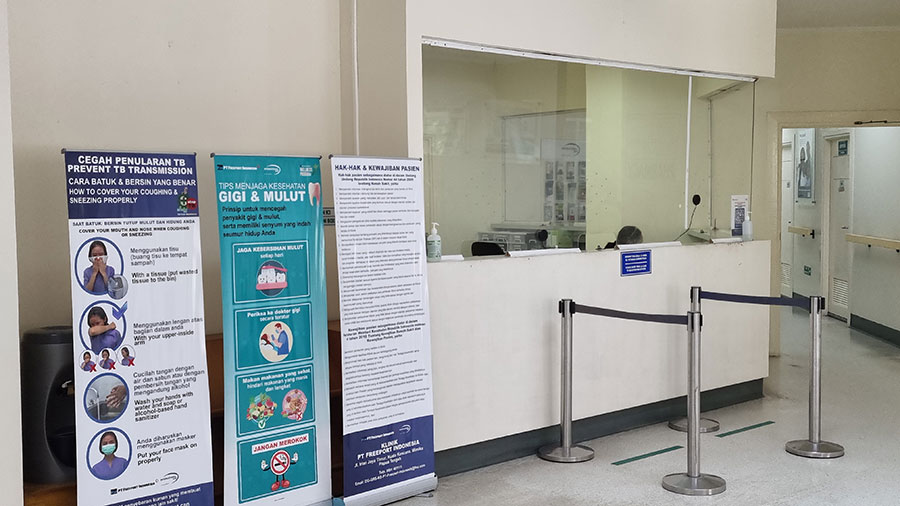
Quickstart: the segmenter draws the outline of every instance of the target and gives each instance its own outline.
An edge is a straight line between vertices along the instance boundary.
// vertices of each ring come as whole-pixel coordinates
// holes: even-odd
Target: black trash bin
[[[23,463],[24,481],[34,483],[57,483],[75,480],[76,472],[74,374],[72,326],[51,326],[28,330],[23,334],[20,345],[22,412]]]

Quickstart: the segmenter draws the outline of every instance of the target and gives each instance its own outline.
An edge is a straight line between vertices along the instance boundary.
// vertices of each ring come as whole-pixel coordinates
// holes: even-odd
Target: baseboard
[[[828,316],[835,319],[845,323],[849,322],[848,321],[848,319],[840,315],[830,312],[828,312],[827,316]]]
[[[854,314],[850,314],[850,327],[867,333],[873,336],[886,341],[900,347],[900,330],[895,329],[864,318]]]
[[[455,474],[534,454],[539,447],[560,441],[559,425],[555,425],[522,433],[451,449],[440,451],[435,454],[435,470],[439,477]],[[577,442],[594,439],[611,434],[658,423],[685,416],[686,412],[686,396],[675,398],[579,420],[573,422],[573,441]],[[757,379],[701,393],[701,410],[707,411],[763,397],[763,379]]]

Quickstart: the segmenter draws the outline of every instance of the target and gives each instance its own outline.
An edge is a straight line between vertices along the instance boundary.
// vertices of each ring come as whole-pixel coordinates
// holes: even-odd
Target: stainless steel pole
[[[700,450],[699,443],[700,395],[700,313],[692,311],[689,315],[689,366],[687,399],[688,405],[687,417],[688,421],[687,446],[688,460],[688,476],[695,478],[700,476],[699,454]]]
[[[792,454],[809,458],[836,458],[844,455],[844,449],[841,445],[831,442],[821,440],[821,316],[824,309],[824,299],[820,296],[811,296],[810,301],[810,326],[811,338],[810,361],[809,416],[808,425],[809,439],[789,441],[785,446],[785,450]]]
[[[573,313],[572,309],[573,301],[569,299],[564,299],[560,302],[561,314],[561,369],[560,382],[561,386],[560,405],[560,411],[561,445],[549,445],[542,447],[538,450],[538,456],[549,461],[569,463],[589,461],[594,455],[593,450],[585,445],[572,445],[572,405],[573,377]]]
[[[561,358],[562,362],[560,384],[561,382],[561,432],[563,455],[569,457],[572,444],[572,375],[573,371],[572,362],[573,318],[571,311],[571,300],[566,298],[563,302]]]
[[[690,311],[700,313],[701,311],[701,287],[697,286],[692,286],[690,292],[690,298],[691,306]],[[720,426],[719,422],[713,419],[698,417],[700,426],[699,431],[702,433],[714,432],[719,430]],[[688,432],[688,418],[679,418],[668,422],[669,428],[682,432]]]
[[[813,443],[820,443],[821,421],[821,319],[822,301],[821,297],[815,296],[810,298],[810,324],[812,340],[810,354],[810,368],[811,372],[809,394],[809,440]]]
[[[688,323],[687,327],[689,338],[688,390],[687,473],[677,473],[668,475],[663,478],[662,484],[663,488],[672,492],[685,495],[714,495],[725,491],[726,485],[725,480],[715,475],[701,474],[700,469],[700,429],[699,425],[700,411],[699,399],[700,395],[700,358],[702,314],[691,310],[688,314]]]

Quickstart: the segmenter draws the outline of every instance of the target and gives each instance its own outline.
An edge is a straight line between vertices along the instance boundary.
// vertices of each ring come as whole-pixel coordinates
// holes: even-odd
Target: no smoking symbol
[[[278,450],[272,457],[270,463],[272,472],[277,475],[282,475],[286,473],[291,464],[289,454],[283,450]]]

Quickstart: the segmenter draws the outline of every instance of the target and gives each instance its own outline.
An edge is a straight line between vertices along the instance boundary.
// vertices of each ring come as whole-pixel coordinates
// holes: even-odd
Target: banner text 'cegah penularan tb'
[[[222,279],[225,375],[225,504],[331,504],[327,319],[320,164],[318,158],[236,155],[214,155],[218,208]]]
[[[213,505],[209,394],[206,357],[195,154],[173,154],[67,151],[65,156],[69,221],[76,413],[76,453],[79,505]]]

